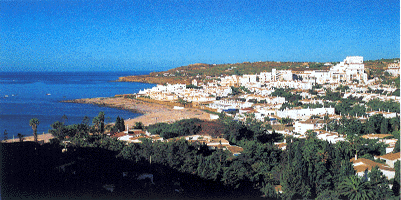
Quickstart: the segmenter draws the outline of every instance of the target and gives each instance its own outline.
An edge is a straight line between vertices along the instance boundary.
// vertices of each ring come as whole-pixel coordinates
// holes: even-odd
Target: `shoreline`
[[[134,126],[136,122],[142,122],[146,126],[152,124],[164,122],[167,123],[171,123],[182,119],[197,118],[204,120],[210,120],[210,114],[196,108],[185,108],[181,110],[176,110],[172,107],[167,105],[144,101],[136,99],[126,98],[119,96],[114,97],[106,97],[90,98],[60,101],[66,103],[71,103],[90,104],[95,105],[126,110],[130,111],[134,113],[139,113],[143,115],[130,119],[124,119],[125,125],[130,127]]]
[[[38,141],[39,141],[43,140],[45,144],[46,143],[49,143],[51,138],[52,139],[55,137],[50,133],[43,133],[45,134],[41,133],[43,134],[38,134]],[[19,142],[19,138],[18,137],[14,137],[14,139],[7,139],[5,143],[12,143]],[[30,141],[34,141],[34,136],[24,136],[23,141],[24,142]]]
[[[210,114],[206,112],[196,108],[186,108],[178,110],[175,109],[171,106],[154,102],[149,102],[136,99],[126,98],[118,96],[116,97],[104,97],[90,98],[69,100],[59,101],[65,103],[69,103],[90,104],[102,107],[106,107],[120,109],[129,111],[133,113],[138,113],[142,115],[133,117],[135,118],[124,119],[125,125],[130,127],[134,126],[136,122],[142,122],[144,126],[146,126],[157,123],[172,123],[179,120],[185,119],[196,118],[204,120],[210,120]],[[54,138],[53,134],[47,133],[38,134],[38,141],[42,140],[46,143],[50,143],[50,139]],[[34,135],[24,136],[23,142],[34,141]],[[19,138],[14,136],[14,139],[8,139],[4,142],[9,143],[19,142]]]

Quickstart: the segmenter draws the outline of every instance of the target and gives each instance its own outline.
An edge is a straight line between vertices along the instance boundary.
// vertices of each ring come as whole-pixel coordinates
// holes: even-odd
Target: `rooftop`
[[[352,162],[357,173],[365,171],[366,169],[370,171],[373,167],[378,166],[379,168],[380,169],[388,171],[395,171],[394,169],[384,164],[375,162],[371,160],[363,158],[358,158],[356,161],[355,158],[352,158],[350,161]]]
[[[400,152],[396,153],[389,153],[385,155],[378,157],[381,159],[392,160],[396,160],[400,159]]]
[[[369,139],[376,139],[380,138],[380,139],[390,136],[394,136],[391,134],[366,134],[368,135],[363,135],[362,138]]]

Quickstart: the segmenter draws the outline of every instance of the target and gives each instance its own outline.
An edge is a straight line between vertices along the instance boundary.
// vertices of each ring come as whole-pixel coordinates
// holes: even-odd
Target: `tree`
[[[381,126],[385,118],[384,118],[382,114],[378,114],[371,116],[366,123],[366,131],[365,129],[366,134],[369,134],[374,133],[379,134],[381,131]]]
[[[61,119],[62,123],[65,124],[68,119],[68,117],[64,114]]]
[[[377,165],[370,170],[372,171],[368,173],[368,177],[371,179],[369,181],[371,185],[375,195],[374,199],[386,199],[390,196],[391,192],[391,191],[389,188],[388,181],[387,179],[379,169]]]
[[[400,152],[400,139],[398,139],[395,145],[395,147],[392,153],[396,153]]]
[[[339,194],[351,200],[359,200],[370,199],[374,199],[374,194],[371,186],[369,182],[367,181],[363,181],[357,176],[350,176],[343,180],[344,181],[339,184],[338,189]]]
[[[183,104],[183,107],[187,107],[185,106],[188,105],[190,102],[187,101],[182,99],[183,98],[179,98],[178,100],[178,104],[179,102],[182,106]]]
[[[115,124],[114,128],[115,127],[116,132],[120,132],[125,130],[124,120],[118,116],[117,116]]]
[[[54,136],[60,139],[62,139],[66,136],[65,133],[65,128],[64,123],[60,122],[61,121],[57,121],[52,124],[51,123],[52,130],[50,130],[50,133]]]
[[[8,139],[8,133],[6,129],[3,134],[4,136],[4,141],[7,141]]]
[[[120,123],[119,128],[120,126],[120,131],[125,131],[125,122],[123,118],[120,118]]]
[[[381,123],[380,132],[382,134],[387,134],[388,132],[388,125],[389,127],[388,120],[385,118],[384,117]]]
[[[282,118],[279,120],[281,124],[290,125],[291,125],[293,121],[294,120],[288,117],[286,118]]]
[[[330,190],[326,190],[320,193],[319,194],[316,199],[317,200],[339,200],[339,195],[336,191]]]
[[[91,119],[87,116],[85,116],[82,121],[81,124],[83,124],[87,126],[89,126],[90,120]]]
[[[232,91],[231,95],[235,96],[236,95],[240,93],[239,88],[231,86]]]
[[[105,116],[104,112],[99,112],[98,116],[100,123],[100,133],[104,133],[104,128]]]
[[[396,196],[400,196],[400,161],[396,161],[395,166],[395,175],[393,183],[393,188],[392,186],[393,194]]]
[[[275,187],[270,183],[265,183],[261,184],[264,186],[259,190],[262,192],[263,192],[265,198],[266,197],[270,199],[274,198],[277,199],[279,198],[279,195],[275,189]]]
[[[40,123],[38,119],[36,118],[32,118],[29,122],[29,124],[32,128],[33,129],[34,141],[37,142],[37,127]]]
[[[400,119],[399,117],[396,117],[389,119],[389,121],[390,128],[389,132],[399,131],[400,125]],[[399,134],[398,137],[394,136],[397,138],[399,138]]]
[[[94,124],[93,131],[99,133],[104,133],[104,124],[105,116],[104,112],[99,112],[98,116],[97,116],[92,120],[93,126]]]
[[[24,135],[23,135],[20,133],[17,134],[17,135],[19,139],[19,142],[23,142]]]
[[[141,122],[135,122],[134,130],[135,129],[143,129],[144,127],[143,123]]]

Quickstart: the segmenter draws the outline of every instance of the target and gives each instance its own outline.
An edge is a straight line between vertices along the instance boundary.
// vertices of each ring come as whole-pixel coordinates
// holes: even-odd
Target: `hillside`
[[[254,74],[266,71],[269,72],[274,68],[278,70],[282,70],[289,69],[297,71],[310,70],[328,70],[329,66],[324,66],[324,63],[312,62],[277,62],[268,61],[264,62],[255,62],[251,63],[249,62],[230,64],[208,64],[200,63],[183,66],[161,72],[153,72],[147,75],[120,77],[118,81],[127,82],[139,82],[159,84],[163,84],[168,83],[173,84],[177,83],[190,84],[193,79],[208,81],[211,80],[216,79],[220,76],[233,75]],[[386,68],[389,63],[393,62],[397,59],[380,59],[382,60],[365,61],[365,69],[371,77],[376,76],[380,76]]]

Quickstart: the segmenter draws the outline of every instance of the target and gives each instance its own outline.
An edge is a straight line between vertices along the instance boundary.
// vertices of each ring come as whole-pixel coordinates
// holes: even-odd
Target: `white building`
[[[304,135],[308,130],[312,130],[319,129],[323,127],[323,120],[319,119],[307,119],[309,120],[301,121],[295,121],[294,126],[294,132]]]
[[[220,83],[221,86],[237,86],[239,83],[239,77],[235,75],[230,76],[222,77]]]
[[[331,132],[320,130],[315,131],[318,133],[317,136],[318,139],[327,141],[334,144],[340,141],[346,141],[345,137],[342,135],[340,135],[336,132]]]
[[[264,83],[279,81],[292,81],[293,79],[293,74],[291,70],[280,70],[272,69],[272,72],[261,72],[259,76],[259,82],[263,84]]]
[[[288,118],[286,117],[293,119],[308,119],[313,115],[327,115],[325,114],[331,115],[335,114],[335,109],[330,107],[331,108],[327,108],[301,109],[302,108],[286,109],[281,111],[277,111],[277,116],[281,118]]]
[[[396,161],[400,161],[401,160],[400,156],[400,152],[397,153],[389,153],[385,155],[381,156],[377,156],[377,157],[375,156],[376,160],[378,158],[383,160],[386,161],[386,164],[393,168],[396,166],[394,166]]]
[[[352,158],[350,161],[352,162],[355,170],[358,176],[365,177],[367,180],[368,178],[368,174],[371,170],[373,167],[378,166],[378,169],[385,175],[387,179],[391,179],[394,178],[395,174],[395,170],[389,166],[387,165],[375,162],[374,161],[363,158]]]
[[[398,76],[400,75],[400,64],[399,62],[397,63],[392,63],[387,66],[387,70],[384,72],[387,72],[393,76],[397,77]]]
[[[367,81],[367,75],[364,71],[363,57],[361,56],[349,56],[342,62],[330,68],[330,72],[331,82],[347,82],[349,83],[353,81],[353,80],[357,80],[361,83],[366,83]]]
[[[223,110],[232,109],[240,109],[249,108],[253,106],[253,103],[249,102],[245,102],[230,100],[217,100],[207,106],[213,109],[217,109],[217,112],[222,112]]]

